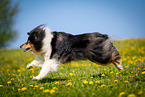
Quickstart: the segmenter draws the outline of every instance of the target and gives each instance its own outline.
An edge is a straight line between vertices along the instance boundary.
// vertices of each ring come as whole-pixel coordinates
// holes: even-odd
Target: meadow
[[[101,66],[88,60],[84,61],[74,61],[70,63],[64,64],[59,65],[58,71],[49,73],[43,80],[37,81],[33,81],[32,78],[33,74],[35,77],[39,72],[41,68],[36,68],[26,69],[26,65],[32,61],[35,57],[32,53],[28,52],[29,53],[24,53],[23,50],[19,49],[10,50],[4,49],[0,49],[0,97],[10,97],[17,96],[17,97],[21,96],[30,97],[28,96],[39,97],[45,96],[54,97],[145,97],[145,39],[130,39],[126,40],[123,40],[114,42],[115,45],[120,53],[122,57],[121,61],[124,69],[123,71],[118,71],[112,63],[108,66]]]

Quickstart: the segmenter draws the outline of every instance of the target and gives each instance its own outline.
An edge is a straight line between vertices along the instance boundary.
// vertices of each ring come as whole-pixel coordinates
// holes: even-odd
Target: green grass
[[[145,48],[144,43],[145,45],[145,39],[137,39],[133,40],[126,40],[115,42],[115,44],[122,56],[122,59],[121,59],[124,70],[122,71],[118,71],[113,64],[104,67],[86,60],[87,61],[82,61],[72,62],[67,64],[63,64],[59,65],[58,71],[49,73],[45,78],[39,81],[33,81],[32,78],[33,75],[36,76],[42,68],[26,69],[26,65],[31,62],[34,58],[35,57],[33,54],[29,53],[24,53],[23,50],[18,49],[14,50],[10,50],[2,49],[0,51],[0,97],[23,96],[27,97],[30,96],[39,97],[43,96],[62,97],[119,97],[128,97],[126,96],[132,97],[131,94],[138,97],[145,97]]]

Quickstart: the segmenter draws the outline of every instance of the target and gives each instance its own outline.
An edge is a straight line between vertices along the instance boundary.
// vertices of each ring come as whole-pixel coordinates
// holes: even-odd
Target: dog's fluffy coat
[[[42,68],[38,76],[34,77],[33,76],[33,80],[39,80],[43,78],[51,71],[57,71],[57,68],[58,64],[72,61],[73,60],[83,60],[88,59],[94,62],[98,63],[102,65],[106,65],[110,63],[114,63],[114,64],[119,70],[123,69],[119,60],[120,59],[120,55],[106,34],[101,34],[97,32],[91,33],[82,34],[78,35],[72,35],[67,33],[61,32],[55,32],[57,31],[51,32],[49,28],[45,27],[44,25],[40,25],[31,31],[27,33],[29,35],[28,40],[26,43],[20,46],[21,48],[25,48],[25,52],[30,51],[32,51],[36,56],[36,57],[31,63],[27,65],[27,69],[28,68],[35,66],[38,67],[42,67]]]

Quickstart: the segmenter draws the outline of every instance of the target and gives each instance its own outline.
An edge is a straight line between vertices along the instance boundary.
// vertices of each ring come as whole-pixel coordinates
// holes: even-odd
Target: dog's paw
[[[33,65],[31,64],[29,64],[25,67],[28,69],[33,68]]]
[[[40,80],[42,79],[36,76],[36,78],[34,75],[32,79],[33,80]]]

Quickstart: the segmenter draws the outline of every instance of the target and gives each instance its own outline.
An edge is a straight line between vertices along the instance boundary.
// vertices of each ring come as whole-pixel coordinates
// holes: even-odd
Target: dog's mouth
[[[28,52],[31,51],[31,48],[29,47],[25,49],[24,52]]]

